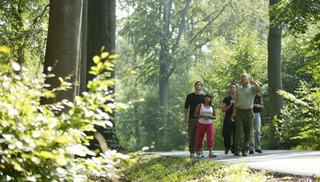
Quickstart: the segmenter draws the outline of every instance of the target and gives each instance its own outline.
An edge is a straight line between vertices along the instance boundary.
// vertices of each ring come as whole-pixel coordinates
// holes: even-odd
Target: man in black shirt
[[[228,154],[231,147],[232,145],[232,150],[231,148],[232,154],[234,150],[234,145],[233,146],[231,143],[231,134],[233,138],[233,144],[234,144],[235,141],[235,137],[236,127],[235,122],[231,122],[230,119],[233,111],[233,107],[235,102],[233,99],[235,93],[237,89],[237,85],[233,83],[232,83],[229,88],[230,94],[228,97],[225,97],[222,103],[222,109],[221,107],[222,112],[226,112],[223,125],[223,133],[225,150],[225,154]]]
[[[194,113],[196,106],[203,102],[203,94],[201,94],[202,84],[199,80],[195,84],[195,91],[192,93],[188,94],[185,103],[185,113],[184,111],[185,117],[185,123],[188,124],[189,145],[189,147],[190,157],[194,157],[194,156],[197,151],[196,151],[197,131],[198,118],[196,118],[194,117]],[[189,118],[188,115],[188,108],[189,110]]]

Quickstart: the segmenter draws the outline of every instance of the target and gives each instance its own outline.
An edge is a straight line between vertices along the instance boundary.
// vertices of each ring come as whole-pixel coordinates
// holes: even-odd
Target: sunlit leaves
[[[10,48],[6,46],[0,46],[0,52],[2,52],[8,54],[10,53]]]
[[[288,137],[283,139],[289,139],[294,141],[298,141],[298,144],[295,146],[297,149],[318,150],[320,149],[319,137],[320,133],[319,127],[320,129],[320,92],[319,88],[312,88],[305,82],[301,82],[301,86],[296,90],[294,94],[289,93],[284,91],[278,91],[287,100],[287,104],[282,111],[283,116],[280,121],[282,124],[280,127],[282,133],[287,133],[281,137]],[[297,128],[298,130],[294,129]]]
[[[62,181],[78,181],[74,179],[88,180],[89,176],[95,175],[104,176],[108,175],[115,176],[113,165],[116,163],[113,160],[114,156],[107,154],[102,157],[91,159],[74,159],[71,155],[88,156],[97,154],[84,146],[85,142],[89,142],[93,137],[84,136],[84,131],[96,131],[93,125],[108,127],[112,127],[109,114],[113,112],[114,105],[105,103],[112,99],[112,93],[108,93],[108,87],[115,84],[112,79],[107,79],[105,75],[109,73],[107,68],[111,67],[111,63],[106,64],[98,60],[97,67],[102,67],[96,70],[97,76],[91,83],[91,90],[76,98],[74,103],[64,100],[54,104],[40,105],[40,101],[41,97],[49,97],[54,98],[57,91],[66,90],[72,85],[68,81],[71,77],[59,78],[60,83],[60,87],[48,91],[48,86],[43,87],[41,79],[30,79],[25,74],[25,69],[16,63],[9,65],[1,65],[0,80],[0,161],[0,181],[6,180],[7,181],[38,181],[42,179],[49,181],[59,180]],[[68,112],[65,112],[58,116],[55,113],[67,107],[69,108]],[[21,76],[15,74],[14,70],[16,71],[20,70]]]

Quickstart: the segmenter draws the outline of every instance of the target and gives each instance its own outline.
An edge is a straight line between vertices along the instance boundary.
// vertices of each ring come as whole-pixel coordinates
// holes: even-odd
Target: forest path
[[[213,152],[218,156],[214,158],[208,158],[208,151],[204,151],[205,157],[201,158],[194,157],[194,160],[217,160],[224,163],[235,163],[242,162],[246,165],[253,169],[264,170],[271,173],[281,173],[302,176],[306,176],[311,177],[320,178],[320,151],[309,151],[287,150],[263,150],[263,153],[258,153],[250,154],[246,157],[239,156],[235,156],[229,152],[226,156],[222,150]],[[189,157],[189,151],[177,151],[175,152],[145,152],[148,154],[153,154],[165,156],[176,157]]]

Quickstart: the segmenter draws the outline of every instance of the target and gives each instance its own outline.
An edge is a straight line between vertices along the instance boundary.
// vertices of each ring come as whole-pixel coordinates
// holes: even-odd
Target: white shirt
[[[205,108],[203,104],[201,104],[200,111],[199,115],[210,116],[212,115],[213,111],[213,107],[210,106],[209,108]],[[203,124],[208,124],[212,123],[212,119],[210,118],[206,119],[202,118],[199,118],[198,122],[199,122]]]

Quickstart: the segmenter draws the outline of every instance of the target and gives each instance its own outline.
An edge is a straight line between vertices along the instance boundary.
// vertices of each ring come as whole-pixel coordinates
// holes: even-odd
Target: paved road
[[[320,151],[308,151],[286,150],[263,150],[263,153],[261,154],[256,153],[251,155],[249,153],[247,157],[235,156],[230,153],[226,156],[223,151],[213,151],[218,156],[215,158],[208,158],[208,151],[204,151],[205,158],[195,158],[195,160],[205,160],[207,159],[218,160],[224,163],[232,163],[243,162],[247,165],[254,169],[260,169],[265,170],[269,172],[273,172],[304,176],[320,178]],[[185,151],[180,151],[176,152],[146,152],[148,153],[166,156],[177,157],[189,157],[189,152]]]

